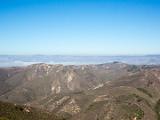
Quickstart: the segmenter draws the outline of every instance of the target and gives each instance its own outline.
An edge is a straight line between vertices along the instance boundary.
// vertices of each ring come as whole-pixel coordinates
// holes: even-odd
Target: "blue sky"
[[[160,54],[160,0],[0,0],[0,54],[41,54],[64,55],[130,55],[153,54]]]

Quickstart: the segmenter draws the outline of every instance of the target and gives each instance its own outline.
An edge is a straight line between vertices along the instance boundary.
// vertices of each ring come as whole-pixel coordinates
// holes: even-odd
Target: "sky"
[[[160,0],[0,0],[0,54],[15,55],[31,55],[35,54],[56,55],[132,55],[155,54],[160,54]]]

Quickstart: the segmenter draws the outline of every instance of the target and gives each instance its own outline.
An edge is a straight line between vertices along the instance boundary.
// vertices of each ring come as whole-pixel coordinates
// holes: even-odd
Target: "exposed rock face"
[[[20,103],[24,103],[33,101],[37,99],[40,99],[51,94],[56,94],[67,93],[86,90],[91,89],[97,89],[104,86],[103,85],[104,83],[115,78],[117,78],[117,76],[115,76],[115,72],[119,72],[120,75],[118,77],[125,75],[126,71],[125,69],[126,65],[122,65],[119,63],[117,63],[112,66],[110,64],[98,65],[91,65],[73,66],[53,65],[43,64],[39,64],[31,65],[27,67],[23,68],[18,68],[16,69],[14,74],[13,75],[12,71],[6,74],[12,74],[7,77],[7,75],[3,80],[3,75],[1,79],[1,81],[5,81],[3,85],[7,86],[6,90],[4,90],[0,88],[1,93],[2,93],[0,98],[6,101],[16,102]],[[111,68],[113,67],[114,69]],[[7,68],[10,69],[12,68]]]
[[[160,66],[141,66],[129,65],[121,63],[115,62],[117,63],[112,63],[96,65],[84,65],[76,66],[72,65],[68,66],[60,65],[36,64],[21,68],[10,68],[0,69],[0,100],[20,104],[24,104],[35,107],[43,109],[54,113],[58,115],[64,115],[66,119],[75,120],[133,120],[156,120],[157,115],[154,109],[157,102],[160,98]],[[29,108],[24,111],[29,112]]]

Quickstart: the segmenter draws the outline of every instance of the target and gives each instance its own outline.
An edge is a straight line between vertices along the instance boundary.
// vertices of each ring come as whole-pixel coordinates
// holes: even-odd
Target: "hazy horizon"
[[[55,64],[72,65],[83,65],[96,64],[100,64],[116,62],[120,62],[128,64],[143,65],[160,65],[160,55],[155,55],[137,56],[80,56],[56,55],[0,55],[0,67],[10,67],[25,66],[33,64],[43,63],[50,64]]]

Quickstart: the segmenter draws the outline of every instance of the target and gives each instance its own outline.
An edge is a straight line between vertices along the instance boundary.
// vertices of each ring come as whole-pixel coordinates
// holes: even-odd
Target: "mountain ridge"
[[[160,66],[156,65],[131,65],[123,63],[117,62],[102,64],[82,65],[60,65],[45,64],[43,63],[30,65],[26,67],[10,68],[0,68],[1,77],[0,75],[1,86],[6,86],[4,87],[0,87],[1,91],[0,98],[1,101],[14,103],[22,105],[32,106],[38,109],[46,110],[58,116],[62,116],[69,120],[98,120],[96,119],[105,120],[116,120],[117,118],[127,120],[157,120],[159,108],[158,100],[160,99],[160,93],[159,95],[160,85]]]

